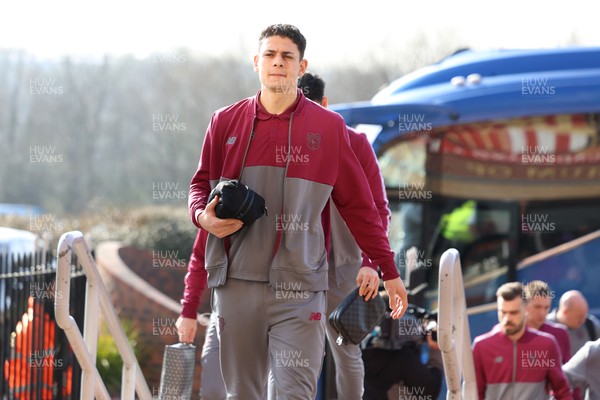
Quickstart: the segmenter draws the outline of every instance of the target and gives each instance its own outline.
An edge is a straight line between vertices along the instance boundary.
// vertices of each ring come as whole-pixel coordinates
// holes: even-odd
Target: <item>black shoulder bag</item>
[[[265,199],[240,181],[249,147],[250,143],[254,136],[254,131],[252,131],[245,151],[240,172],[238,179],[228,180],[224,180],[218,183],[209,195],[208,202],[212,201],[215,196],[219,197],[215,210],[217,217],[223,219],[233,218],[241,220],[245,226],[248,226],[268,212],[265,203]]]

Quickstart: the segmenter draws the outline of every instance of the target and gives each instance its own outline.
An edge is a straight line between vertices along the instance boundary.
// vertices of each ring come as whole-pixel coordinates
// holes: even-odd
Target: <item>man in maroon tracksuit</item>
[[[524,287],[524,291],[526,302],[527,326],[553,335],[558,343],[561,354],[562,364],[564,364],[571,358],[571,352],[570,341],[567,330],[563,325],[550,321],[546,320],[548,314],[551,308],[552,292],[546,282],[535,280],[530,282]]]
[[[545,400],[549,398],[548,385],[557,400],[571,399],[571,389],[561,368],[561,356],[557,343],[553,336],[527,327],[525,320],[525,298],[521,284],[516,281],[502,285],[497,292],[498,317],[500,325],[487,333],[476,337],[473,346],[473,355],[479,396],[479,400]]]
[[[263,31],[259,39],[259,52],[253,60],[261,82],[261,89],[258,94],[215,112],[206,133],[199,165],[190,185],[189,207],[193,223],[209,233],[204,253],[209,287],[213,288],[213,310],[218,316],[221,368],[229,399],[256,399],[262,396],[271,365],[279,399],[314,399],[324,351],[326,309],[325,292],[328,288],[327,239],[329,235],[329,198],[334,202],[357,242],[374,265],[380,268],[394,317],[398,318],[404,313],[407,302],[406,292],[394,263],[388,240],[360,165],[350,147],[345,124],[341,116],[307,100],[297,86],[297,79],[306,71],[307,61],[303,58],[306,42],[299,30],[291,25],[272,25]],[[239,178],[242,182],[265,198],[269,213],[246,228],[238,219],[218,219],[215,214],[218,197],[207,203],[208,195],[220,180]],[[379,279],[375,267],[360,268],[356,281],[365,299],[374,298],[377,292]],[[181,330],[196,321],[185,317],[180,325]]]
[[[360,249],[333,202],[330,202],[331,210],[331,233],[328,259],[329,263],[329,288],[327,292],[327,316],[356,288],[355,278],[361,266],[370,265],[369,259],[362,253]],[[365,370],[359,345],[347,344],[341,346],[336,344],[338,334],[330,324],[326,324],[326,334],[335,363],[337,400],[359,400],[363,399]],[[383,180],[376,156],[365,134],[356,131],[348,127],[350,145],[364,172],[383,226],[387,233],[391,216]],[[299,81],[298,86],[303,92],[306,97],[327,108],[328,104],[328,98],[325,94],[325,83],[318,75],[306,72]]]

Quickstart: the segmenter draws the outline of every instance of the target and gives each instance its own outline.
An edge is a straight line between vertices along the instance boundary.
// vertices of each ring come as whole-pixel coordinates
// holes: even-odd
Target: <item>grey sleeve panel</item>
[[[590,396],[591,399],[600,397],[600,374],[597,373],[600,369],[600,339],[593,342],[588,342],[562,367],[564,372],[570,383],[574,387],[585,387],[589,386],[590,394],[595,394],[596,397]]]
[[[331,214],[331,231],[329,260],[333,274],[335,274],[336,282],[339,285],[349,280],[354,281],[362,263],[362,255],[359,247],[346,224],[341,216],[334,203],[330,200]]]
[[[589,349],[588,344],[593,342],[589,342],[572,356],[572,357],[562,368],[570,384],[573,388],[578,387],[585,387],[586,383],[587,371],[587,361]]]

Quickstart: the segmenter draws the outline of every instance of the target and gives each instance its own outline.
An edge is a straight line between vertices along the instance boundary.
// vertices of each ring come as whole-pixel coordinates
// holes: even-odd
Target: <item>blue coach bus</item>
[[[594,288],[600,280],[600,48],[567,48],[550,50],[462,51],[436,64],[416,71],[393,82],[370,101],[335,105],[331,108],[340,113],[348,123],[369,135],[380,164],[393,214],[390,239],[398,255],[398,265],[403,268],[406,249],[417,247],[419,271],[410,281],[411,301],[429,308],[437,308],[438,263],[441,253],[452,246],[460,251],[472,336],[485,332],[496,322],[495,293],[498,286],[507,281],[541,279],[548,282],[555,295],[553,306],[565,290],[578,289],[587,297],[592,314],[600,314],[600,293]]]

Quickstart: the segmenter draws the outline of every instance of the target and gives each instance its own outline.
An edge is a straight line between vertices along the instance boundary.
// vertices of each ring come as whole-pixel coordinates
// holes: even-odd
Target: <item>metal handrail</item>
[[[444,371],[448,387],[447,399],[461,400],[466,399],[476,399],[478,395],[473,357],[472,355],[470,330],[466,310],[466,304],[459,252],[455,249],[449,249],[442,254],[440,261],[439,283],[438,342],[441,351],[444,364]]]
[[[95,364],[98,334],[99,307],[119,352],[123,360],[121,398],[125,400],[134,399],[136,392],[141,400],[151,400],[152,396],[139,365],[115,311],[87,244],[81,232],[77,231],[72,231],[62,234],[58,244],[58,262],[56,274],[55,313],[57,325],[63,329],[82,368],[82,383],[81,398],[86,400],[94,398],[105,400],[110,400],[109,394]],[[82,266],[87,278],[84,331],[83,337],[74,319],[69,313],[70,281],[71,263],[73,251],[77,255],[77,259]]]

